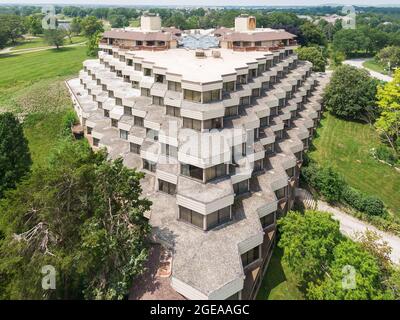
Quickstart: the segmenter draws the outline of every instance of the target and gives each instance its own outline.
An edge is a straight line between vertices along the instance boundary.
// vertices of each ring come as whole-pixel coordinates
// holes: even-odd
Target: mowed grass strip
[[[23,40],[14,45],[11,51],[36,48],[45,47],[49,46],[49,45],[43,37],[38,37],[36,38],[29,39],[27,40]],[[72,38],[71,36],[72,44],[75,44],[83,42],[87,40],[84,36],[73,36]],[[69,39],[70,38],[65,38],[64,43],[64,45],[70,45],[71,43]]]
[[[370,154],[370,149],[376,147],[381,143],[378,135],[375,129],[369,125],[339,119],[326,112],[325,117],[321,122],[321,126],[317,130],[317,134],[313,142],[315,150],[310,153],[310,157],[322,165],[326,165],[331,164],[341,173],[349,185],[362,191],[368,194],[380,197],[394,214],[400,215],[400,173],[390,166],[381,163],[372,158]]]
[[[78,46],[76,47],[62,48],[58,50],[54,49],[20,55],[10,56],[4,55],[0,55],[0,102],[4,97],[4,95],[10,95],[10,90],[14,92],[19,89],[29,85],[38,80],[61,77],[65,77],[76,74],[82,67],[82,62],[87,59],[85,46]]]
[[[59,141],[63,127],[63,118],[67,111],[72,109],[72,103],[63,81],[66,78],[76,76],[82,67],[82,62],[87,59],[85,45],[57,50],[50,50],[20,55],[0,56],[0,111],[10,111],[18,113],[22,112],[25,116],[24,131],[29,143],[29,147],[32,155],[34,166],[43,163],[47,158],[52,148],[56,146]]]

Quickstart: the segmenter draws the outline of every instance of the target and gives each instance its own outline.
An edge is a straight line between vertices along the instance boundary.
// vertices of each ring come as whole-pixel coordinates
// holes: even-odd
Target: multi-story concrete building
[[[283,34],[282,40],[287,40],[287,32],[267,31],[265,40],[258,34],[262,46],[255,45],[253,50],[235,50],[229,46],[208,50],[190,50],[170,44],[171,34],[160,43],[138,43],[139,39],[160,39],[153,36],[163,35],[158,18],[145,16],[141,21],[146,30],[124,31],[112,31],[105,33],[98,59],[85,61],[80,76],[67,82],[78,115],[87,137],[93,148],[106,147],[111,158],[122,157],[126,166],[144,171],[146,175],[142,182],[144,196],[154,201],[148,217],[153,229],[154,240],[171,250],[173,259],[170,283],[174,290],[188,299],[254,299],[270,258],[275,239],[276,220],[292,207],[303,155],[307,149],[315,127],[321,116],[321,91],[326,82],[325,75],[313,73],[311,63],[299,60],[293,50],[295,41],[270,44],[270,33]],[[238,34],[247,34],[247,27],[254,31],[255,23],[252,17],[239,17],[236,27]],[[121,44],[120,40],[130,40]]]

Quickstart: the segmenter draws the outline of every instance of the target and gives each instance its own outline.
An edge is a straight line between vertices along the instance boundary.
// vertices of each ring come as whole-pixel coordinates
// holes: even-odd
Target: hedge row
[[[330,166],[321,167],[314,163],[309,163],[309,165],[302,168],[301,173],[302,177],[306,183],[318,192],[329,202],[343,202],[355,209],[373,216],[381,216],[385,214],[385,207],[383,202],[377,197],[368,195],[347,185],[343,177]]]

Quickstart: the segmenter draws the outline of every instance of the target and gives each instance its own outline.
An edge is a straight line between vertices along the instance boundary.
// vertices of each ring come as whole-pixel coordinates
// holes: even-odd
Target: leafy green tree
[[[340,117],[353,120],[372,121],[375,119],[377,111],[375,100],[377,89],[378,80],[371,78],[366,70],[360,69],[347,65],[342,65],[337,68],[333,74],[330,83],[325,90],[324,95],[324,103],[327,109],[334,114]]]
[[[0,230],[4,236],[0,244],[0,284],[0,298],[5,299],[80,299],[85,298],[120,299],[127,295],[129,287],[134,277],[143,272],[143,263],[147,258],[147,237],[149,233],[149,225],[143,214],[150,206],[150,202],[141,196],[140,180],[143,174],[124,167],[121,159],[113,161],[108,160],[105,152],[93,152],[87,142],[81,141],[74,142],[68,139],[61,143],[52,153],[47,164],[35,168],[30,176],[8,193],[0,203]],[[41,268],[45,265],[53,265],[56,270],[56,290],[43,290],[41,286]]]
[[[42,15],[32,15],[27,18],[27,28],[30,34],[35,35],[35,36],[43,33],[42,22]]]
[[[19,181],[29,172],[31,164],[31,159],[27,141],[24,135],[22,126],[14,115],[10,113],[0,113],[0,197],[1,199],[7,189],[14,188]]]
[[[0,15],[0,34],[3,33],[5,34],[7,41],[11,41],[12,43],[16,43],[16,40],[22,36],[26,30],[24,20],[21,16],[5,14],[6,15]]]
[[[82,30],[86,37],[90,38],[94,35],[99,32],[104,32],[103,23],[95,17],[93,16],[86,16],[86,17],[82,19],[81,24]]]
[[[341,241],[342,237],[339,230],[339,223],[331,218],[330,214],[317,211],[307,211],[303,214],[291,211],[286,216],[278,221],[279,230],[281,235],[278,246],[284,250],[284,254],[283,258],[298,277],[300,284],[304,285],[319,278],[326,272],[333,257],[333,250],[337,244]]]
[[[109,17],[109,20],[111,24],[111,27],[116,28],[120,28],[124,27],[129,26],[129,22],[127,18],[123,15],[113,15]]]
[[[346,56],[349,56],[360,51],[367,51],[369,44],[369,40],[360,29],[343,29],[337,32],[336,32],[333,38],[332,46],[334,51],[344,52]]]
[[[379,117],[375,123],[375,126],[380,133],[384,136],[386,141],[390,144],[393,149],[396,149],[396,141],[398,142],[400,138],[400,69],[397,69],[395,73],[392,81],[387,83],[383,86],[378,86],[377,101],[380,113]]]
[[[389,46],[380,50],[376,56],[380,63],[386,65],[384,66],[389,66],[390,64],[390,69],[395,69],[399,67],[400,67],[400,47],[398,46]]]
[[[323,45],[326,43],[326,39],[324,34],[319,27],[314,24],[310,22],[305,22],[307,23],[302,24],[300,28],[304,41],[304,45],[309,45],[314,44],[319,45]]]
[[[76,17],[71,20],[70,28],[71,32],[77,35],[79,35],[80,34],[82,30],[81,21],[82,21],[81,18],[77,17]]]
[[[319,72],[323,72],[325,71],[325,67],[327,62],[320,49],[316,47],[302,47],[297,50],[298,56],[300,60],[305,60],[309,61],[313,63],[313,71]]]
[[[349,240],[344,240],[333,249],[333,260],[323,280],[317,283],[310,283],[307,292],[307,298],[317,300],[363,300],[386,299],[393,298],[390,294],[386,293],[381,278],[381,271],[377,259],[370,253],[365,250],[359,245]],[[347,277],[350,281],[344,285],[342,280]],[[354,270],[354,278],[352,278],[351,270]]]
[[[89,40],[87,44],[87,55],[90,56],[94,57],[97,56],[99,43],[102,37],[102,33],[101,32],[97,32],[89,38]]]
[[[62,29],[59,28],[55,29],[49,29],[44,31],[44,37],[47,43],[52,46],[55,46],[57,50],[58,48],[64,44],[64,39],[66,35],[66,32]]]

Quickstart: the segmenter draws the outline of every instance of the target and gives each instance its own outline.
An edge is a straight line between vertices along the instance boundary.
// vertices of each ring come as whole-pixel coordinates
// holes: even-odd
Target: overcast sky
[[[203,5],[214,6],[248,6],[252,5],[263,6],[282,6],[305,5],[337,4],[347,4],[370,5],[378,6],[379,5],[400,5],[400,0],[0,0],[0,4],[6,4],[10,3],[21,4],[42,4],[47,3],[76,5],[77,4],[84,4],[97,5],[101,4],[108,5],[152,5],[156,6],[169,5],[188,5],[199,6]]]

